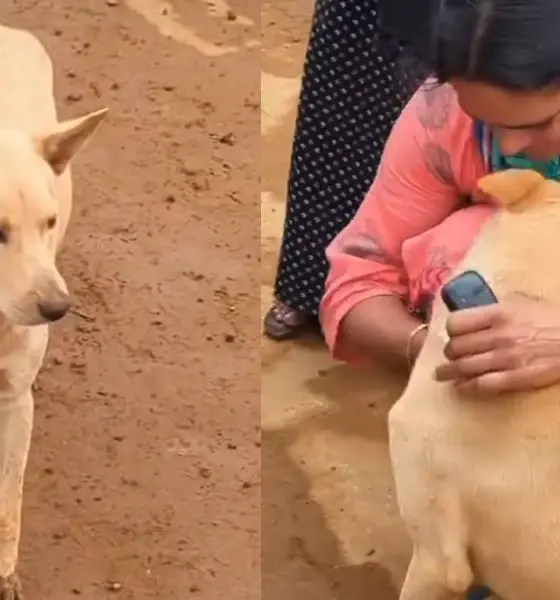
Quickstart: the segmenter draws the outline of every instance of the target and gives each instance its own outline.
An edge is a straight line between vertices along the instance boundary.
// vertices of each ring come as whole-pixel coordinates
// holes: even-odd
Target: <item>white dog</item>
[[[560,600],[560,385],[529,393],[517,393],[498,398],[459,397],[453,385],[435,382],[433,375],[436,366],[444,362],[443,351],[446,341],[445,324],[448,314],[440,299],[436,304],[425,347],[420,355],[405,392],[390,413],[390,444],[399,505],[413,542],[413,556],[400,600],[463,600],[465,592],[474,579],[487,584],[503,600]],[[560,256],[560,184],[545,180],[536,172],[511,170],[487,176],[480,181],[482,189],[503,204],[483,230],[460,270],[472,269],[481,272],[501,300],[518,293],[541,299],[560,309],[560,268],[556,262]]]
[[[23,482],[31,435],[33,415],[32,384],[42,363],[48,340],[48,323],[60,319],[70,309],[70,300],[65,282],[57,269],[55,260],[70,217],[72,196],[69,163],[104,118],[107,111],[103,110],[66,122],[57,122],[53,91],[53,78],[51,61],[42,45],[29,33],[0,26],[0,201],[0,600],[21,600],[22,596],[16,573],[19,540]]]

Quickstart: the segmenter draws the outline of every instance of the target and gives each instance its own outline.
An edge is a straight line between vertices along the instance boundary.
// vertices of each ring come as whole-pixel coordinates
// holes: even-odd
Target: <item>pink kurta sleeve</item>
[[[378,295],[394,295],[406,300],[408,293],[407,275],[402,258],[403,243],[439,224],[460,205],[465,179],[472,180],[473,172],[463,173],[465,160],[475,161],[476,147],[472,138],[472,122],[460,110],[450,87],[443,86],[434,90],[421,89],[416,93],[399,118],[387,143],[376,179],[352,222],[337,236],[327,250],[330,269],[320,313],[321,322],[328,345],[336,358],[348,361],[355,360],[339,340],[338,334],[341,323],[350,310],[365,300]]]

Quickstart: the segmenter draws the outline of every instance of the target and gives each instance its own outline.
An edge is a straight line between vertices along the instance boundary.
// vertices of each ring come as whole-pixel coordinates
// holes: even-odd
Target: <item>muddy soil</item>
[[[250,0],[225,2],[136,0],[5,0],[0,8],[1,22],[33,31],[47,47],[55,64],[57,97],[62,118],[108,105],[110,118],[75,164],[75,209],[61,264],[80,313],[53,328],[51,349],[37,385],[37,422],[26,485],[21,571],[29,600],[100,600],[203,599],[256,600],[260,595],[260,477],[258,301],[258,250],[259,4]]]

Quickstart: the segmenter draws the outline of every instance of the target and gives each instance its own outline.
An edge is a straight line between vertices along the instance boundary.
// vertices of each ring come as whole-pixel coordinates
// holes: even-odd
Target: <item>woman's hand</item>
[[[492,394],[536,389],[560,382],[560,306],[554,309],[543,302],[519,294],[510,300],[498,304],[455,312],[449,318],[447,328],[450,339],[445,349],[445,355],[449,362],[436,368],[435,376],[438,381],[454,381],[461,392],[474,392]]]

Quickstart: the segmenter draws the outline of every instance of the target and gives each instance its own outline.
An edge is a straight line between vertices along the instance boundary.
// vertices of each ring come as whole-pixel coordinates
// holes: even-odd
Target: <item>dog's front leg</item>
[[[30,444],[33,421],[33,398],[30,390],[19,398],[8,400],[0,400],[0,600],[24,600],[16,573],[20,537],[23,484]]]

